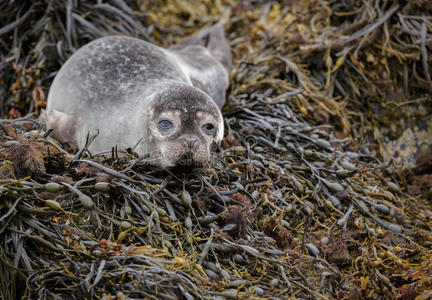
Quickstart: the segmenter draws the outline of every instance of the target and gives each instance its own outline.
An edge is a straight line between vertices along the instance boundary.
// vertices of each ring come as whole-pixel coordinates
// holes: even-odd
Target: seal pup
[[[180,164],[193,165],[202,165],[210,160],[210,152],[212,144],[221,142],[223,136],[224,128],[222,115],[220,110],[224,103],[231,65],[231,53],[225,38],[223,25],[217,24],[183,40],[169,49],[165,49],[139,39],[125,36],[108,36],[93,41],[76,51],[63,65],[53,81],[49,91],[47,108],[41,115],[41,122],[49,129],[53,129],[53,137],[62,142],[75,143],[80,149],[85,146],[86,137],[89,132],[100,132],[89,147],[90,151],[97,152],[108,150],[114,145],[123,148],[136,146],[135,151],[141,155],[150,154],[150,164],[165,168]]]

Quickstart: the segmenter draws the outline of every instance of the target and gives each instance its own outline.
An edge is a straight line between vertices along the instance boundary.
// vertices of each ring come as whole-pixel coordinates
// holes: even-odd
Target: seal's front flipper
[[[211,27],[202,30],[195,34],[184,39],[170,47],[170,49],[175,50],[180,50],[192,45],[200,45],[206,47],[210,52],[225,68],[229,74],[232,68],[232,57],[229,45],[225,37],[225,33],[223,25],[221,23],[217,23]]]
[[[47,129],[53,129],[51,136],[63,143],[68,143],[77,144],[76,137],[76,126],[77,124],[75,119],[65,113],[55,110],[45,111],[47,110],[42,110],[40,118],[41,123],[45,125]]]

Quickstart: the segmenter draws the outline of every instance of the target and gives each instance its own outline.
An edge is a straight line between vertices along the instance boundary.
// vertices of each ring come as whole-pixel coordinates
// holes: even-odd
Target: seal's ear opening
[[[222,115],[220,112],[220,116],[221,120],[218,123],[218,129],[217,134],[215,138],[215,142],[218,144],[221,142],[224,136],[224,120]]]

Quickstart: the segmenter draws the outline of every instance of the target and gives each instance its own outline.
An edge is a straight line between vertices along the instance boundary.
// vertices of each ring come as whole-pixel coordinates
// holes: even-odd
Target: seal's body
[[[135,150],[140,154],[150,154],[154,164],[163,167],[170,167],[178,164],[181,159],[186,158],[188,164],[202,164],[209,160],[210,154],[210,145],[221,140],[223,136],[223,121],[220,109],[225,101],[225,93],[228,86],[228,78],[230,55],[228,65],[224,54],[224,60],[219,59],[220,53],[226,53],[227,45],[224,38],[222,26],[216,25],[194,36],[184,40],[170,49],[165,49],[135,38],[120,36],[111,36],[98,39],[86,45],[73,54],[62,67],[52,83],[48,97],[47,111],[43,113],[42,118],[48,129],[53,128],[53,136],[63,142],[76,143],[80,148],[84,146],[88,132],[100,132],[88,149],[95,152],[108,150],[115,145],[121,148],[132,147],[139,142]],[[223,38],[217,47],[209,47],[210,41]],[[205,38],[197,38],[204,45],[198,45],[195,38],[201,34]]]

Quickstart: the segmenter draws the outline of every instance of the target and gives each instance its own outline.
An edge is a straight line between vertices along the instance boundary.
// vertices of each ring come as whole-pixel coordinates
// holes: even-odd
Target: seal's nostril
[[[190,148],[188,149],[192,149],[195,143],[195,140],[186,140],[187,146]]]

